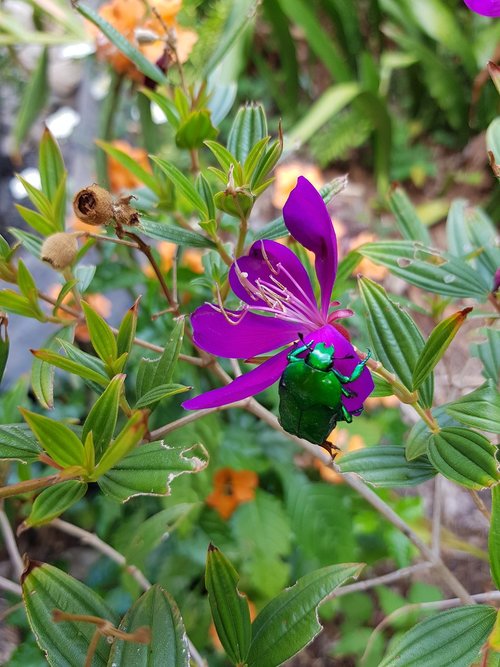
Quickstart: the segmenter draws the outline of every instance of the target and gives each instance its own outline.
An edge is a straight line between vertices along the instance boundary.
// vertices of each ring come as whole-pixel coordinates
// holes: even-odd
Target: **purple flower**
[[[232,311],[208,303],[197,309],[191,317],[194,342],[205,351],[221,357],[244,359],[264,354],[303,339],[305,343],[324,343],[335,347],[335,368],[345,375],[350,375],[360,360],[348,339],[346,330],[338,324],[336,320],[354,315],[351,310],[331,310],[340,303],[329,301],[337,270],[337,242],[330,216],[321,196],[307,179],[299,177],[296,187],[291,193],[284,207],[283,214],[286,226],[293,237],[315,255],[315,269],[321,291],[320,303],[318,307],[312,285],[306,270],[295,254],[285,246],[270,240],[257,241],[251,247],[248,255],[240,257],[231,267],[229,277],[231,288],[244,304],[242,310]],[[288,363],[287,356],[291,350],[288,346],[251,371],[237,378],[229,384],[186,401],[182,405],[187,409],[197,409],[220,406],[238,401],[261,392],[279,379]],[[348,386],[355,396],[342,398],[345,406],[352,414],[361,409],[364,401],[374,388],[370,372],[365,368],[361,376]]]
[[[500,17],[500,0],[464,0],[468,8],[472,11],[480,15],[490,17]]]

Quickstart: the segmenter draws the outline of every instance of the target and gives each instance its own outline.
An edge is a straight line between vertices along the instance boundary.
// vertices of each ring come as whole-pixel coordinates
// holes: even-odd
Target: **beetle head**
[[[334,346],[327,346],[323,343],[318,343],[307,357],[307,364],[318,370],[326,371],[331,368],[335,352]]]

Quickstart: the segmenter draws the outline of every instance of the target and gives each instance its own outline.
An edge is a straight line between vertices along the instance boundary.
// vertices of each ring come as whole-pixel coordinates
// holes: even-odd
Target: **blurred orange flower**
[[[116,192],[133,189],[141,185],[139,179],[116,160],[116,159],[108,155],[108,175],[111,191]],[[147,171],[151,174],[151,167],[149,163],[146,150],[138,147],[134,147],[127,142],[122,140],[116,140],[112,142],[113,146],[125,153]]]
[[[258,477],[255,472],[247,470],[240,471],[229,468],[222,468],[215,473],[214,480],[214,490],[206,499],[206,503],[217,511],[223,520],[227,520],[233,513],[240,504],[253,500],[255,496],[255,490],[258,485]]]
[[[205,270],[202,260],[203,255],[202,251],[193,249],[188,249],[183,253],[182,258],[182,264],[189,268],[193,273],[203,274]]]
[[[386,267],[376,264],[369,259],[364,257],[358,265],[355,271],[356,275],[359,273],[375,281],[383,280],[388,275],[388,270]],[[352,239],[349,250],[354,250],[362,245],[376,241],[377,239],[375,234],[366,231],[359,234],[359,235]]]
[[[100,315],[104,318],[109,318],[112,308],[112,303],[107,297],[97,294],[86,294],[84,300]],[[90,342],[90,337],[86,324],[79,322],[75,329],[75,339],[81,342]],[[47,291],[48,295],[56,300],[63,286],[56,284],[49,287]],[[76,310],[74,297],[72,293],[67,293],[62,300],[63,304]],[[75,319],[72,315],[61,309],[56,310],[56,317],[66,318],[70,320]]]
[[[110,0],[100,7],[99,14],[106,20],[136,48],[142,52],[150,61],[156,63],[162,56],[166,49],[165,36],[165,28],[175,31],[176,49],[181,63],[186,61],[197,39],[197,33],[178,26],[176,18],[182,6],[182,0],[157,0],[151,3],[151,8],[155,9],[159,16],[152,14],[146,3],[139,0]],[[89,28],[95,38],[98,56],[107,61],[119,74],[123,74],[138,82],[143,82],[145,76],[136,69],[135,65],[120,51],[97,29],[93,25]],[[138,40],[136,31],[147,31],[147,40]],[[172,52],[171,59],[175,58]]]
[[[176,244],[164,241],[160,241],[157,245],[156,248],[160,256],[160,267],[163,273],[167,273],[172,268],[177,246]],[[185,266],[195,273],[202,274],[204,271],[202,260],[203,251],[192,249],[187,249],[182,255],[181,265]],[[155,274],[150,264],[146,263],[143,267],[143,271],[146,276],[151,279],[155,279]]]
[[[294,161],[277,167],[275,171],[275,179],[272,203],[278,209],[282,209],[290,193],[296,185],[298,177],[302,175],[308,179],[316,188],[320,188],[324,183],[324,179],[320,170],[316,165],[309,164],[299,161]]]

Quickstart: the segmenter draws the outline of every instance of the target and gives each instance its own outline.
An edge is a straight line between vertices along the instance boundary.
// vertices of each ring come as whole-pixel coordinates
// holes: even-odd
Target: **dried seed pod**
[[[113,199],[111,194],[106,189],[94,184],[77,192],[73,201],[73,208],[76,216],[82,221],[91,225],[99,225],[108,223],[113,217]]]
[[[42,245],[41,252],[41,259],[50,264],[55,270],[63,270],[72,264],[76,257],[78,252],[78,246],[75,233],[60,232],[49,236],[45,240]]]
[[[113,206],[113,217],[118,225],[127,225],[131,226],[138,225],[140,221],[139,212],[129,204],[130,200],[136,197],[128,195],[130,196],[123,196],[116,200]]]

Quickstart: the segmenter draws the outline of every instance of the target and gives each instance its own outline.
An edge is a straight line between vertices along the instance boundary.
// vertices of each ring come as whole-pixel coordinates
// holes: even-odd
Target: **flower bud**
[[[82,221],[91,225],[99,225],[108,223],[113,216],[113,200],[111,194],[105,189],[95,184],[90,186],[79,191],[75,196],[73,202],[73,208],[76,216]]]
[[[61,232],[48,236],[42,244],[41,253],[41,259],[50,264],[55,270],[63,270],[72,264],[76,257],[78,252],[78,246],[75,234],[71,233]]]

